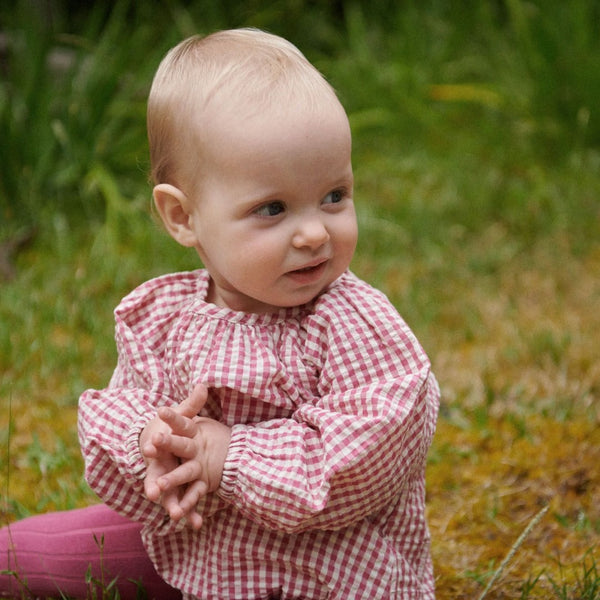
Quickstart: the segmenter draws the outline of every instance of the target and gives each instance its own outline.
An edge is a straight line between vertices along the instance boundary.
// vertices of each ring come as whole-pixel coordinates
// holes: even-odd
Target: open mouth
[[[303,282],[312,278],[318,278],[324,270],[327,263],[326,259],[316,264],[297,269],[289,272],[289,275],[295,279],[299,280]]]
[[[292,271],[292,273],[310,273],[318,270],[324,267],[328,260],[322,259],[322,260],[306,266],[302,268]]]
[[[324,263],[320,263],[317,265],[315,265],[295,270],[294,273],[302,273],[311,272],[317,270]]]

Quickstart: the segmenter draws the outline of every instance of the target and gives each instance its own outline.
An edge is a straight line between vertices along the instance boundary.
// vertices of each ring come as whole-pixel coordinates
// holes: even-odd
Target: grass
[[[43,511],[84,505],[96,500],[84,483],[76,435],[76,400],[83,389],[105,386],[115,364],[112,309],[133,286],[156,274],[198,266],[193,255],[176,247],[150,218],[142,105],[152,73],[163,50],[182,36],[219,27],[253,24],[281,33],[296,42],[333,82],[348,110],[353,130],[356,197],[362,234],[353,269],[388,294],[429,352],[442,389],[443,403],[428,470],[428,509],[439,600],[454,598],[600,599],[598,568],[600,452],[600,364],[597,358],[600,251],[600,45],[598,7],[593,1],[508,1],[491,3],[465,2],[453,8],[443,3],[310,3],[236,2],[131,6],[127,2],[102,3],[71,18],[58,8],[49,30],[25,1],[3,19],[8,48],[0,64],[7,75],[0,87],[0,190],[1,240],[32,229],[36,239],[16,255],[16,277],[0,285],[0,481],[4,522]],[[68,60],[53,78],[47,73],[57,54]]]

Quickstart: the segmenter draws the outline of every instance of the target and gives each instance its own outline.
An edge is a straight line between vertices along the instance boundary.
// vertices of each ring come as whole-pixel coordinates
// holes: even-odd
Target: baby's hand
[[[144,483],[144,489],[147,498],[154,502],[159,502],[171,516],[177,520],[185,516],[179,505],[179,501],[183,494],[183,490],[173,489],[164,493],[157,482],[160,477],[176,469],[181,463],[180,459],[174,454],[164,447],[164,439],[170,437],[173,432],[171,427],[158,416],[147,424],[140,436],[140,448],[146,464],[146,473]],[[190,397],[173,410],[185,417],[194,418],[205,404],[208,392],[204,386],[198,385],[194,389]],[[201,524],[201,517],[194,512],[189,515],[190,524],[195,528],[199,528]]]
[[[163,475],[177,468],[180,464],[178,458],[168,451],[162,450],[155,442],[162,440],[163,435],[171,435],[171,430],[158,416],[151,420],[146,426],[140,435],[139,441],[140,449],[146,465],[146,472],[144,482],[144,490],[147,498],[154,502],[161,502],[166,509],[165,498],[161,498],[162,494],[160,487],[157,484],[157,480]]]
[[[160,418],[171,427],[173,434],[168,436],[162,435],[157,445],[160,450],[167,451],[181,460],[181,464],[176,468],[160,476],[156,482],[163,494],[169,494],[185,487],[185,492],[170,514],[176,520],[183,517],[199,517],[194,510],[200,498],[218,489],[221,481],[223,469],[229,446],[231,434],[230,428],[215,420],[197,416],[191,419],[178,413],[175,409],[165,408],[158,409]],[[202,524],[197,521],[190,524],[196,529]]]
[[[161,407],[158,412],[159,423],[152,422],[148,427],[149,431],[140,441],[143,453],[148,461],[148,465],[145,486],[146,494],[149,499],[160,502],[174,521],[186,517],[192,528],[199,529],[202,524],[202,517],[194,510],[201,497],[219,488],[230,439],[230,428],[212,419],[196,416],[207,400],[207,389],[201,385],[195,388],[189,398],[174,408]]]

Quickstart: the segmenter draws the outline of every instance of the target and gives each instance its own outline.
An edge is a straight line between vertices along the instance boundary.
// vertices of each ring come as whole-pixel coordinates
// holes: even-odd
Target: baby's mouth
[[[327,264],[327,260],[323,260],[314,264],[290,271],[287,275],[297,278],[302,281],[304,281],[308,278],[312,278],[319,277]]]
[[[321,268],[326,264],[327,260],[324,259],[319,261],[301,268],[290,271],[293,273],[309,273],[317,270]]]
[[[309,272],[319,268],[322,263],[317,264],[319,265],[315,265],[298,269],[292,272],[300,273]]]

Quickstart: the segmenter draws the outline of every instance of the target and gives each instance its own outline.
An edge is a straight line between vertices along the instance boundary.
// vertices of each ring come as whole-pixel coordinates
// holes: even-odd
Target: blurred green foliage
[[[523,591],[492,597],[552,598],[548,585],[537,596],[528,593],[543,586],[536,568],[547,559],[547,545],[559,540],[572,563],[594,572],[588,589],[597,590],[598,576],[578,551],[598,543],[598,505],[588,492],[573,497],[567,482],[576,473],[597,481],[599,372],[597,360],[600,242],[600,6],[598,0],[179,0],[145,1],[7,0],[0,5],[0,279],[4,261],[14,263],[13,280],[0,280],[0,401],[9,409],[0,413],[0,478],[7,497],[7,517],[89,503],[95,499],[82,480],[76,433],[76,400],[84,388],[105,386],[115,365],[112,310],[122,296],[147,278],[169,271],[198,267],[198,256],[179,248],[151,219],[145,116],[146,97],[153,73],[166,50],[188,35],[239,26],[258,26],[291,39],[332,82],[349,114],[354,140],[355,193],[361,233],[353,270],[389,295],[430,354],[444,399],[429,475],[432,532],[440,598],[473,597],[481,578],[513,542],[523,522],[553,495],[555,512],[565,523],[545,527],[511,587]],[[14,240],[26,239],[35,231],[34,246],[17,255]],[[589,526],[575,532],[582,514]]]
[[[445,214],[411,215],[427,224],[441,216],[473,226],[473,211],[463,209],[479,191],[481,163],[487,167],[488,193],[477,199],[480,219],[506,219],[511,226],[532,227],[525,216],[546,214],[549,220],[566,219],[558,203],[569,202],[569,189],[550,190],[542,206],[526,207],[527,198],[545,174],[527,172],[532,154],[549,166],[596,172],[599,166],[600,118],[597,100],[600,95],[600,5],[592,0],[500,0],[453,2],[326,0],[130,2],[123,0],[85,4],[56,0],[15,0],[1,6],[0,68],[3,76],[0,82],[0,239],[24,227],[39,226],[58,213],[73,221],[103,222],[111,203],[147,194],[145,175],[147,164],[144,124],[145,98],[155,67],[166,50],[183,37],[224,27],[259,26],[290,38],[321,68],[338,89],[353,123],[357,158],[370,161],[375,153],[394,158],[393,164],[379,163],[376,168],[407,179],[415,176],[411,155],[433,163],[434,188],[454,175],[458,205],[446,207]],[[592,199],[580,197],[582,222],[589,221]],[[411,218],[409,201],[402,217]],[[462,173],[476,173],[470,180]]]

